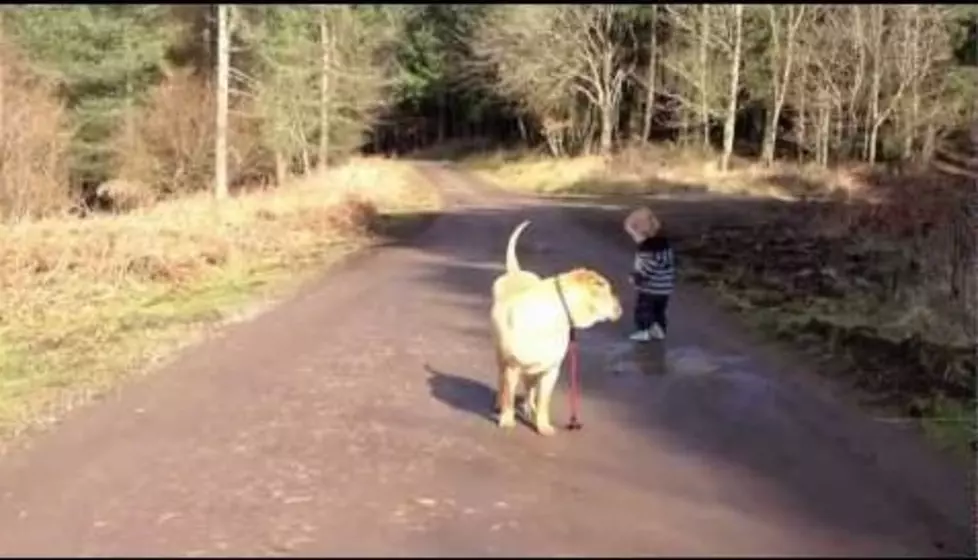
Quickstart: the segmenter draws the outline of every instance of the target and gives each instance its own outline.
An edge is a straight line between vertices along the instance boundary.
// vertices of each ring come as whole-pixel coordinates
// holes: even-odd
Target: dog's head
[[[608,280],[600,274],[592,270],[584,268],[578,268],[559,276],[562,287],[566,286],[568,294],[568,305],[575,325],[580,328],[588,328],[599,322],[606,321],[616,321],[622,316],[622,308],[620,302]]]

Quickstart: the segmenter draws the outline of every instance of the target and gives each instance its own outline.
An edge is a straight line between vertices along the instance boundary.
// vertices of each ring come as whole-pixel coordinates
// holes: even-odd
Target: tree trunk
[[[827,102],[821,110],[821,120],[819,128],[820,132],[820,153],[820,165],[824,168],[828,167],[829,160],[830,127],[831,113],[831,109]]]
[[[648,143],[651,133],[651,129],[655,108],[656,84],[656,70],[658,55],[657,36],[658,6],[655,4],[651,4],[651,34],[649,48],[649,61],[647,73],[646,98],[642,131],[642,143]]]
[[[613,146],[614,120],[615,114],[614,107],[607,103],[601,107],[601,127],[599,148],[601,155],[605,156],[610,154]]]
[[[920,79],[915,77],[911,83],[909,115],[906,119],[903,152],[903,159],[908,162],[914,158],[913,150],[916,137],[920,103],[919,86]],[[919,63],[920,15],[919,6],[909,5],[906,9],[912,10],[913,19],[910,24],[911,28],[909,34],[909,68],[916,68]]]
[[[877,148],[879,132],[882,123],[880,121],[876,121],[872,125],[868,140],[869,144],[868,149],[867,162],[875,165],[877,156]]]
[[[830,112],[829,105],[825,98],[827,96],[823,94],[819,96],[819,104],[813,110],[814,141],[815,161],[817,166],[824,167],[828,166],[828,159],[827,148],[828,144]]]
[[[203,47],[203,60],[202,67],[210,69],[216,65],[216,58],[214,55],[214,37],[217,25],[215,23],[218,19],[219,5],[205,5],[202,11],[203,22],[201,28],[201,39]]]
[[[331,61],[331,37],[329,31],[327,14],[328,6],[321,6],[320,11],[320,54],[321,58],[320,77],[320,91],[319,110],[320,129],[317,163],[319,171],[326,171],[328,164],[330,129],[330,83]]]
[[[702,143],[704,150],[710,147],[710,126],[709,119],[707,70],[708,60],[708,49],[710,18],[709,10],[710,6],[704,3],[701,8],[699,59],[700,115],[702,130]]]
[[[968,327],[966,333],[970,340],[974,340],[976,336],[978,327],[978,246],[978,241],[976,237],[978,230],[978,193],[972,188],[965,199],[962,217],[964,221],[957,230],[960,241],[959,245],[962,255],[961,269],[963,273],[962,284],[959,289],[963,292],[965,309]],[[978,156],[978,123],[973,123],[969,132],[971,149],[967,156],[974,157]]]
[[[545,132],[544,133],[547,142],[548,148],[554,158],[559,158],[561,154],[558,145],[555,135]]]
[[[528,135],[523,119],[522,115],[517,117],[517,124],[519,133],[522,141],[524,145],[529,143]]]
[[[797,24],[791,17],[793,12],[789,11],[788,25],[783,48],[779,47],[777,36],[777,27],[776,8],[771,6],[772,55],[775,61],[772,67],[772,105],[769,112],[769,118],[765,128],[765,134],[762,147],[762,163],[766,166],[771,166],[774,160],[778,128],[781,114],[789,87],[793,68],[795,32],[803,14],[799,13]],[[783,55],[783,70],[778,59],[779,53]],[[804,7],[798,6],[799,11]],[[778,76],[780,70],[782,76]]]
[[[443,87],[439,86],[438,90],[437,99],[437,143],[440,144],[445,141],[447,134],[447,122],[446,115],[447,103],[446,94]]]
[[[215,196],[220,199],[228,197],[227,165],[228,102],[229,88],[229,62],[230,55],[228,26],[230,5],[219,4],[218,11],[217,87],[216,112],[215,151]]]
[[[927,165],[932,162],[936,148],[936,140],[937,132],[936,127],[933,123],[928,123],[924,135],[921,148],[921,163]]]
[[[818,167],[822,165],[821,153],[821,131],[820,127],[821,119],[821,109],[813,109],[813,117],[812,128],[814,155],[815,163]]]
[[[277,186],[283,186],[287,179],[287,160],[281,149],[276,149],[274,154],[275,160],[275,178]]]
[[[777,134],[777,128],[780,110],[779,95],[782,90],[786,90],[787,86],[781,78],[781,55],[781,48],[779,43],[778,30],[779,25],[777,14],[778,7],[774,5],[768,6],[770,19],[771,47],[771,89],[772,93],[771,104],[767,112],[767,121],[764,126],[764,134],[761,151],[761,160],[763,165],[768,167],[773,164]]]
[[[685,147],[690,145],[692,136],[690,122],[690,111],[684,107],[680,107],[679,111],[681,115],[681,129],[679,141],[681,145]]]
[[[733,150],[737,109],[737,97],[739,90],[739,85],[742,39],[743,4],[734,4],[735,27],[734,50],[731,61],[731,73],[729,95],[726,119],[724,130],[724,142],[720,168],[722,172],[728,170]]]
[[[877,153],[877,138],[880,125],[879,120],[882,71],[882,32],[883,18],[881,12],[885,7],[875,5],[868,7],[871,11],[870,25],[873,36],[871,89],[870,96],[870,109],[868,118],[870,133],[867,139],[866,152],[866,161],[871,164],[875,164]]]
[[[807,141],[806,133],[806,129],[808,113],[807,102],[807,74],[804,70],[804,65],[799,82],[799,102],[797,124],[798,131],[796,141],[799,161],[804,164],[805,154],[805,145]]]
[[[847,107],[848,125],[848,138],[846,144],[846,156],[855,157],[859,147],[860,130],[858,113],[859,107],[859,95],[862,89],[866,64],[866,40],[863,34],[865,30],[863,23],[863,6],[857,5],[851,5],[854,27],[857,34],[855,41],[857,59],[854,71],[853,85],[850,91]],[[865,141],[867,129],[862,132],[863,143]]]
[[[914,148],[916,139],[917,129],[916,125],[919,111],[919,95],[917,91],[911,91],[910,114],[906,120],[903,147],[903,160],[910,161],[914,159]],[[917,90],[915,85],[914,90]]]
[[[836,160],[838,161],[841,156],[842,149],[845,139],[845,122],[844,109],[841,103],[836,106],[836,110],[834,112],[836,118],[835,121],[835,141],[833,147],[836,154]]]

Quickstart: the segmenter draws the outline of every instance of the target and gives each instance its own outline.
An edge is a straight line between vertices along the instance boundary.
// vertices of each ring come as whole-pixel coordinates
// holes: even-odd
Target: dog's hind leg
[[[539,378],[536,391],[537,395],[537,401],[535,404],[535,414],[534,421],[536,429],[541,435],[553,435],[555,430],[550,420],[550,415],[551,399],[555,386],[560,374],[560,363]]]
[[[522,413],[525,419],[529,422],[533,422],[536,415],[537,397],[538,392],[537,388],[540,379],[539,375],[528,375],[524,377],[523,382],[526,392],[523,402]]]
[[[497,389],[493,412],[499,414],[503,408],[505,389],[505,372],[506,366],[497,345],[497,350],[496,354],[497,362]]]
[[[501,369],[500,400],[500,409],[498,421],[499,426],[505,428],[510,428],[515,426],[515,393],[519,383],[520,377],[520,371],[517,367],[511,366],[507,366]]]

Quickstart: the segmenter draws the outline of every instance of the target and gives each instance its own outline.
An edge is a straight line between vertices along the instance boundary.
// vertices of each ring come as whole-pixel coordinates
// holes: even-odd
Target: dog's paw
[[[548,423],[544,424],[537,424],[536,427],[537,432],[541,435],[548,436],[553,436],[556,432],[555,428],[551,424]]]
[[[506,428],[506,429],[515,427],[516,423],[515,415],[513,411],[508,411],[508,412],[500,414],[498,420],[498,426],[501,428]]]

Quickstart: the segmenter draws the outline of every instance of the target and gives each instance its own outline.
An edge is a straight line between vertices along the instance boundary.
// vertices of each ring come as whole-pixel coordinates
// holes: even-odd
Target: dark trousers
[[[651,328],[653,324],[658,324],[661,328],[663,332],[667,332],[667,323],[666,312],[669,300],[669,295],[657,295],[641,292],[637,292],[637,297],[634,310],[634,321],[638,330],[646,330]]]

